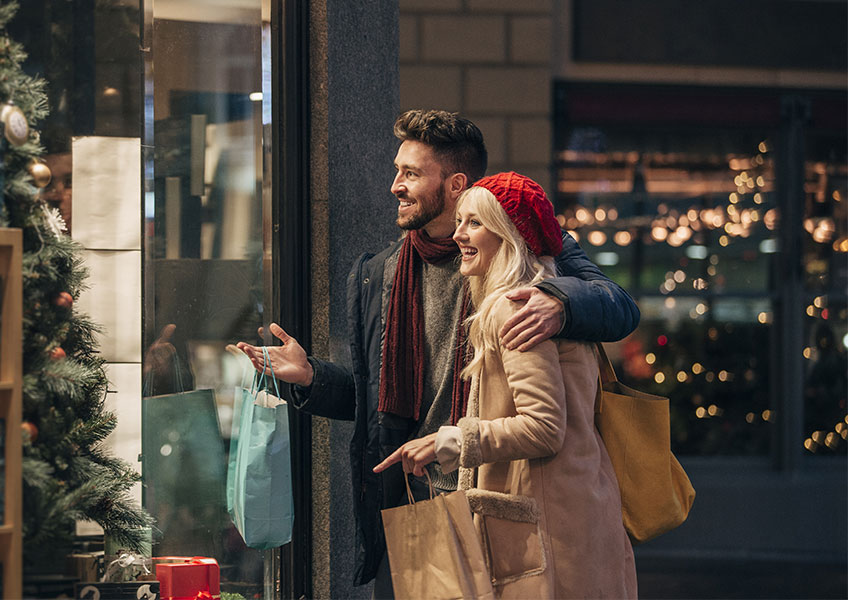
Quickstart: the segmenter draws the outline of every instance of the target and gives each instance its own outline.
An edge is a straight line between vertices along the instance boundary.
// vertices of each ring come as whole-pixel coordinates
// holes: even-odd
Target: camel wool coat
[[[460,488],[467,491],[495,589],[499,598],[637,598],[635,565],[631,544],[623,526],[619,488],[609,457],[593,421],[599,370],[593,347],[582,342],[548,340],[525,352],[511,351],[502,347],[485,355],[481,372],[472,379],[472,394],[467,416],[461,419]],[[503,297],[492,307],[496,331],[522,305]]]

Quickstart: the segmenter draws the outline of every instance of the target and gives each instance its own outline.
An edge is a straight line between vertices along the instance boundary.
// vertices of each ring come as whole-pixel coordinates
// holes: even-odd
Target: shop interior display
[[[141,478],[130,465],[111,456],[101,443],[116,427],[116,417],[103,406],[109,386],[94,337],[99,325],[75,308],[75,300],[86,284],[86,271],[79,248],[65,232],[65,221],[56,209],[48,207],[39,191],[50,181],[50,169],[40,158],[44,152],[37,126],[48,115],[44,81],[24,73],[21,66],[27,56],[24,48],[9,37],[6,28],[18,9],[17,2],[0,3],[0,115],[6,128],[5,150],[2,154],[5,180],[3,204],[0,208],[0,226],[22,229],[23,248],[23,507],[24,570],[29,573],[61,571],[75,532],[76,520],[94,521],[129,550],[140,550],[144,528],[150,525],[150,517],[130,498],[130,489]]]

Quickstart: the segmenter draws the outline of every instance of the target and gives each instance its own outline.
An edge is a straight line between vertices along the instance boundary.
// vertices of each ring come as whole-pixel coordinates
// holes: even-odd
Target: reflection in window
[[[153,4],[148,74],[145,137],[152,142],[146,160],[146,202],[144,274],[145,351],[144,360],[143,438],[145,506],[158,521],[154,539],[157,555],[209,556],[219,561],[222,591],[253,597],[262,593],[263,552],[246,547],[229,517],[226,500],[226,477],[236,389],[251,383],[253,368],[234,343],[240,340],[256,340],[257,328],[263,324],[266,289],[263,283],[263,190],[268,188],[263,169],[264,155],[263,98],[263,26],[260,0],[245,2],[219,2],[212,8],[203,1]]]

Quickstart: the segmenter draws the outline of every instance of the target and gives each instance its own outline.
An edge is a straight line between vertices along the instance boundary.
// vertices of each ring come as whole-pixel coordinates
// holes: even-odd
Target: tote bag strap
[[[596,343],[598,363],[600,372],[600,378],[602,383],[610,383],[618,381],[617,377],[611,362],[606,353],[602,343]]]
[[[602,343],[598,342],[595,344],[597,353],[596,355],[599,369],[598,384],[595,405],[595,413],[601,413],[603,410],[603,400],[604,384],[617,383],[618,380],[610,359],[606,353]]]

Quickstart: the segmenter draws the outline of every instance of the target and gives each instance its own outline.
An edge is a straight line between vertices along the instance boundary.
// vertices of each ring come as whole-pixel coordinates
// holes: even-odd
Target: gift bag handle
[[[272,362],[269,355],[268,348],[263,345],[263,367],[267,365],[270,370],[271,378],[273,382],[276,397],[280,398],[280,394],[278,385],[278,381],[274,373],[273,368]],[[263,371],[264,374],[264,368]]]
[[[179,393],[186,391],[182,376],[182,366],[178,352],[174,350],[172,362],[173,376],[173,383],[175,387],[174,392]],[[145,374],[142,387],[142,395],[146,397],[155,395],[154,384],[154,374],[152,369]]]
[[[276,397],[279,398],[280,394],[277,379],[274,373],[272,363],[270,359],[267,347],[263,346],[262,348],[263,354],[263,368],[261,372],[257,371],[254,377],[253,384],[251,388],[251,394],[255,397],[260,390],[268,390],[268,384],[266,380],[267,376],[265,370],[266,365],[270,369],[270,373]]]
[[[409,474],[404,474],[404,478],[409,504],[416,504],[409,484]],[[425,469],[424,472],[428,482],[430,500],[434,499],[434,489],[429,471]]]

